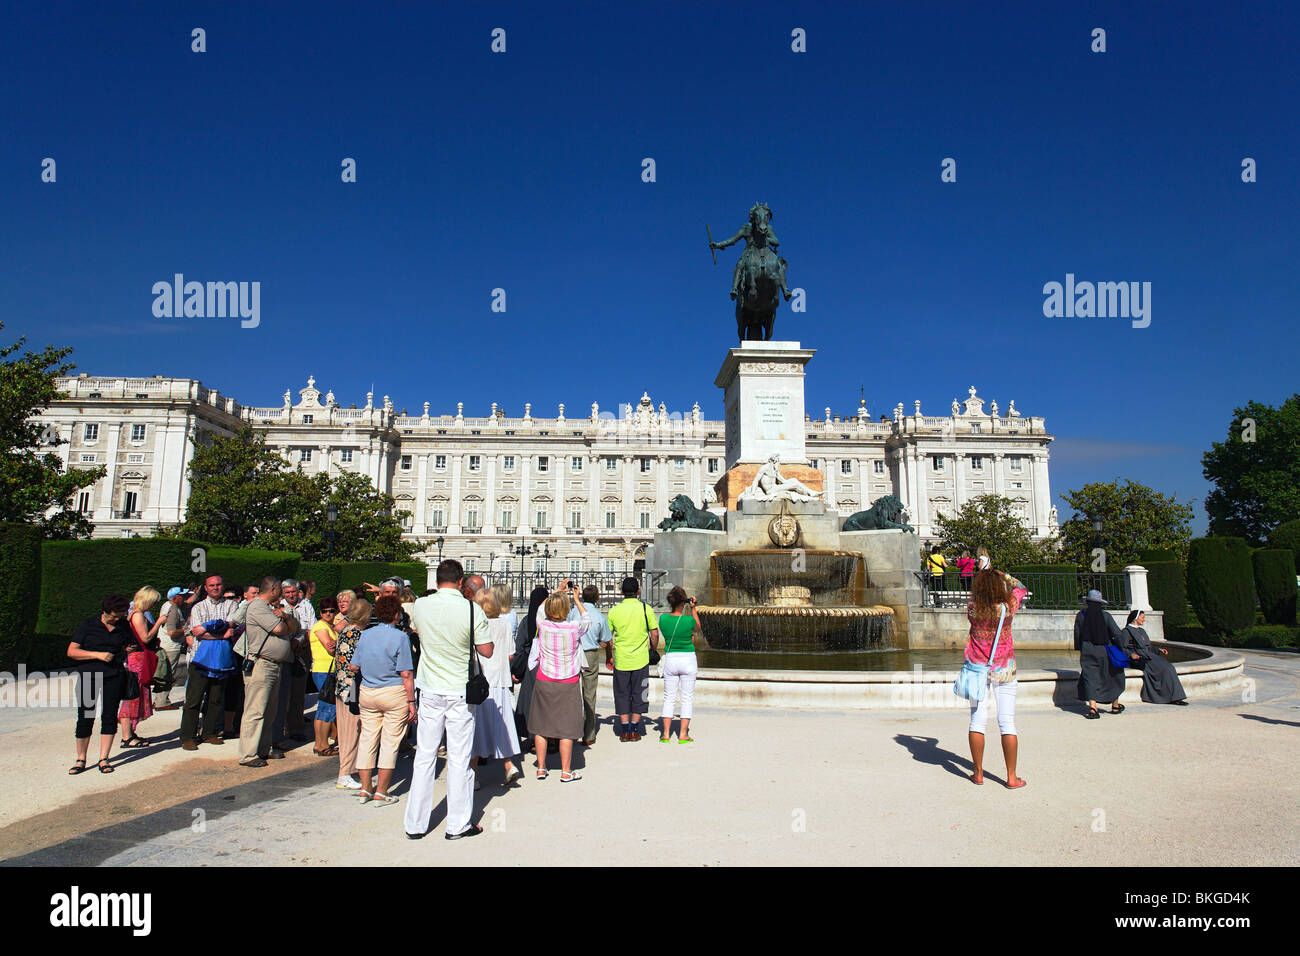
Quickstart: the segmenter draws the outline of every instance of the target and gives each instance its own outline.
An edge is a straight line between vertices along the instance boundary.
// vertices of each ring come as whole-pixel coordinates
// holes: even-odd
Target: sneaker
[[[348,791],[359,791],[361,788],[361,783],[349,776],[339,777],[336,783],[336,789]]]
[[[452,834],[448,833],[443,836],[447,841],[458,840],[467,837],[477,836],[483,832],[483,827],[475,825],[471,825],[463,831],[457,834]]]

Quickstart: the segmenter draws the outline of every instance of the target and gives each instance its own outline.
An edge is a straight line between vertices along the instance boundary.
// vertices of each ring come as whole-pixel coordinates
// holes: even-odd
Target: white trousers
[[[988,682],[988,691],[983,700],[977,703],[971,701],[971,717],[969,731],[984,734],[987,725],[989,701],[995,697],[999,730],[1002,735],[1016,735],[1014,720],[1017,680],[1003,683]]]
[[[437,753],[445,730],[447,742],[447,763],[445,775],[448,790],[447,797],[446,832],[453,835],[464,831],[469,825],[473,809],[474,775],[469,766],[474,736],[474,711],[462,697],[450,697],[421,691],[419,695],[417,750],[413,766],[411,786],[405,809],[405,829],[407,833],[425,834],[430,826],[430,817],[433,810]]]
[[[661,717],[670,720],[674,715],[674,707],[680,690],[680,716],[683,720],[692,718],[694,693],[698,667],[696,654],[692,652],[673,652],[662,655],[661,670],[664,681],[664,694]]]

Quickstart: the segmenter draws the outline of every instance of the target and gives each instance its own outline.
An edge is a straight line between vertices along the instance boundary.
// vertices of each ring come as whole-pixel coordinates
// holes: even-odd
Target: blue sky
[[[0,48],[0,337],[72,345],[82,372],[193,376],[248,404],[273,405],[312,374],[344,404],[361,403],[372,382],[401,408],[485,414],[494,400],[513,415],[616,406],[641,396],[721,418],[721,393],[711,384],[736,330],[727,291],[736,247],[711,260],[704,235],[731,236],[757,199],[770,203],[792,285],[806,290],[807,313],[778,312],[775,335],[819,349],[806,381],[808,409],[853,413],[862,386],[873,417],[919,398],[926,413],[941,414],[974,383],[983,396],[1045,418],[1053,434],[1053,492],[1123,475],[1193,500],[1203,530],[1201,452],[1225,434],[1234,407],[1253,399],[1275,404],[1298,390],[1297,77],[1298,13],[1292,4],[899,4],[609,4],[284,4],[43,4],[11,9]],[[178,272],[193,280],[261,282],[261,325],[243,330],[236,319],[155,319],[151,287]],[[1151,325],[1142,330],[1119,318],[1044,318],[1042,285],[1070,273],[1080,280],[1151,282]],[[340,182],[342,158],[357,159],[357,183]],[[191,53],[191,28],[207,30],[207,53]],[[57,160],[57,183],[39,181],[44,157]],[[944,157],[957,160],[957,183],[939,181]],[[1258,182],[1241,182],[1242,158],[1257,160]],[[1093,28],[1106,29],[1107,52],[1090,52]],[[492,289],[506,289],[507,312],[491,312]],[[791,51],[792,29],[806,30],[807,53]],[[506,53],[490,52],[495,27],[506,29]],[[656,182],[641,181],[643,158],[656,160]]]

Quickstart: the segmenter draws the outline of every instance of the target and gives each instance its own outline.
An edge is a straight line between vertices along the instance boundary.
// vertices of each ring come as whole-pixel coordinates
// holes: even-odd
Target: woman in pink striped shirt
[[[527,720],[528,728],[534,735],[538,779],[546,779],[547,738],[558,738],[562,769],[561,782],[571,782],[581,779],[581,773],[571,770],[573,743],[583,732],[583,711],[580,680],[580,672],[584,659],[579,640],[591,624],[591,619],[584,606],[577,599],[577,588],[570,580],[549,595],[539,615],[537,636],[533,643],[528,667],[538,666],[537,677]],[[581,619],[566,620],[573,604],[581,610]]]

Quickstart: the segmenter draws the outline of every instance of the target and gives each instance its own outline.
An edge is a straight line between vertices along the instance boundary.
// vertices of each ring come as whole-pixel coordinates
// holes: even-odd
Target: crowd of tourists
[[[534,753],[536,778],[549,778],[548,755],[557,751],[562,784],[583,779],[573,760],[575,745],[595,746],[597,730],[596,692],[601,665],[612,671],[618,740],[635,743],[646,735],[651,655],[661,647],[665,691],[658,740],[671,744],[675,715],[680,714],[677,742],[690,744],[699,626],[694,599],[678,586],[668,592],[669,611],[658,615],[640,597],[637,578],[622,581],[622,601],[603,614],[598,589],[567,580],[556,590],[536,587],[522,616],[513,609],[510,589],[465,573],[459,562],[448,558],[435,569],[436,587],[419,597],[399,578],[324,597],[313,607],[314,582],[268,576],[237,591],[212,574],[199,587],[171,587],[165,599],[152,586],[102,599],[101,612],[80,624],[67,651],[79,674],[75,775],[85,771],[97,708],[100,725],[98,770],[113,773],[112,750],[120,724],[124,749],[149,747],[138,728],[157,711],[181,709],[180,746],[189,752],[238,740],[238,762],[245,768],[264,768],[298,743],[312,743],[315,756],[339,760],[338,789],[354,792],[362,804],[389,805],[399,801],[390,791],[399,754],[414,752],[404,825],[408,838],[419,839],[429,831],[438,762],[445,759],[447,840],[482,833],[470,820],[483,766],[500,761],[503,787],[518,786],[526,753]],[[183,705],[170,702],[183,655],[188,659]],[[311,728],[306,721],[309,681],[317,696]]]

